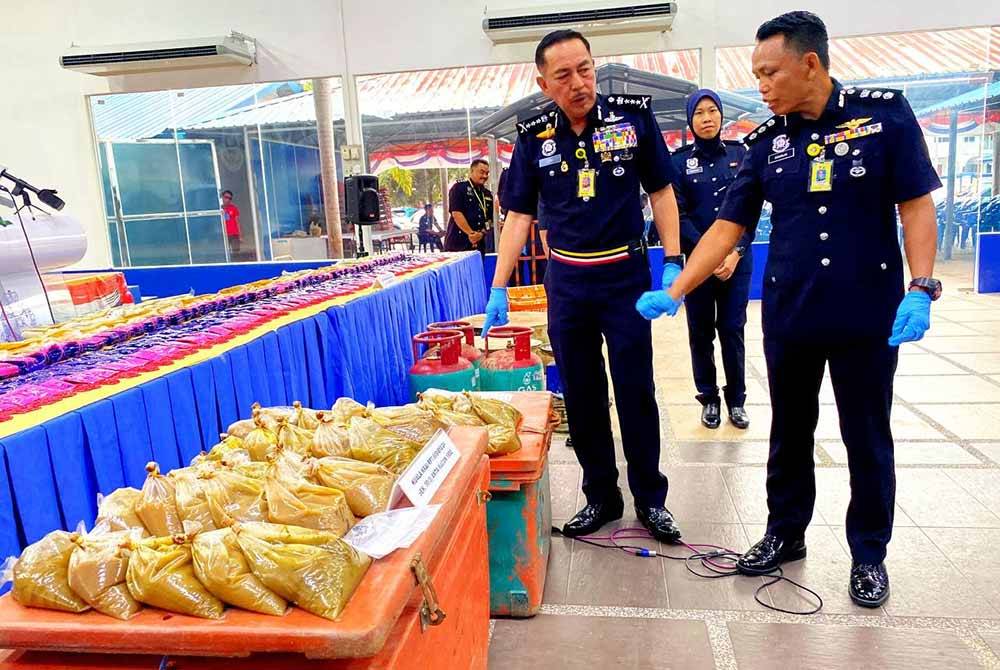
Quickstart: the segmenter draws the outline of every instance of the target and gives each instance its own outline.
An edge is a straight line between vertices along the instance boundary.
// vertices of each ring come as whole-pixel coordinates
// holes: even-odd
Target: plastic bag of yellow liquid
[[[382,466],[341,457],[327,457],[315,460],[310,465],[311,476],[322,485],[343,491],[351,512],[358,517],[364,517],[383,511],[387,508],[392,487],[396,478],[395,473]]]
[[[116,490],[107,496],[98,499],[98,515],[91,535],[103,532],[114,532],[135,529],[139,530],[143,536],[148,535],[148,531],[136,512],[136,508],[142,498],[142,492],[132,487],[125,487]]]
[[[475,395],[467,392],[463,394],[471,404],[472,408],[479,417],[488,424],[508,426],[515,431],[520,427],[523,417],[519,410],[507,403],[491,398]]]
[[[249,461],[251,462],[239,462],[231,463],[224,459],[222,463],[222,466],[245,476],[257,479],[263,479],[266,475],[269,464],[265,462]]]
[[[340,538],[354,525],[355,520],[342,491],[310,482],[298,472],[284,464],[274,462],[264,482],[269,521],[273,523],[298,526],[331,532]]]
[[[238,542],[252,571],[269,589],[305,610],[318,616],[333,620],[340,615],[371,563],[371,559],[340,540],[327,536],[324,541],[307,544],[293,542],[302,532],[290,531],[284,538],[281,532],[268,532],[266,538],[249,531],[237,532]]]
[[[227,429],[227,435],[233,437],[240,439],[245,439],[247,436],[256,426],[253,418],[247,419],[239,420],[229,425]]]
[[[250,611],[279,616],[285,614],[287,602],[265,586],[252,572],[237,541],[237,536],[230,527],[202,533],[195,537],[192,546],[192,553],[195,576],[213,595],[228,604]]]
[[[213,521],[213,527],[221,528],[226,527],[233,522],[246,522],[265,521],[267,517],[267,505],[265,499],[263,479],[248,476],[236,470],[222,469],[209,479],[205,492],[208,509]]]
[[[486,426],[489,436],[489,440],[487,450],[487,455],[506,455],[518,451],[522,446],[519,436],[516,429],[506,425],[496,424],[491,424]]]
[[[313,433],[305,429],[292,424],[285,417],[278,420],[278,428],[276,432],[276,439],[279,446],[287,450],[293,451],[302,456],[309,456],[313,441]]]
[[[366,407],[350,398],[342,397],[335,402],[330,412],[334,422],[339,425],[347,427],[352,417],[357,417],[364,416],[367,411]]]
[[[244,446],[253,461],[266,461],[273,451],[277,444],[277,437],[274,432],[265,426],[264,419],[257,413],[255,413],[255,428],[247,436],[244,440]]]
[[[406,405],[406,406],[369,409],[368,417],[384,428],[392,431],[422,446],[429,442],[436,432],[446,427],[432,415],[432,413],[422,409],[416,405]]]
[[[212,487],[212,480],[216,474],[215,470],[205,468],[196,473],[178,478],[175,484],[175,497],[178,513],[182,523],[195,524],[200,531],[209,531],[218,527],[211,513],[208,501],[208,492]]]
[[[77,613],[89,610],[89,604],[74,592],[68,582],[68,568],[70,559],[75,548],[71,533],[59,530],[51,532],[38,541],[25,548],[20,557],[10,566],[5,563],[1,582],[12,581],[12,595],[17,602],[25,606]]]
[[[293,404],[294,413],[293,418],[290,422],[297,426],[306,430],[313,431],[319,426],[319,421],[316,410],[309,409],[303,407],[301,401],[295,401]]]
[[[210,451],[196,458],[197,463],[192,460],[192,465],[207,463],[216,463],[221,461],[225,458],[243,460],[250,460],[249,453],[246,448],[243,439],[230,435],[220,435],[220,442],[213,446]]]
[[[466,413],[453,410],[444,406],[432,405],[429,410],[432,415],[439,421],[447,427],[460,426],[483,426],[487,424],[474,413]]]
[[[126,581],[129,591],[137,601],[169,611],[202,618],[217,619],[222,617],[224,608],[222,601],[212,595],[197,578],[194,571],[191,547],[192,536],[178,535],[174,537],[149,538],[133,545],[126,574]]]
[[[351,458],[384,466],[397,475],[403,471],[415,457],[424,444],[418,443],[390,430],[383,428],[370,419],[362,417],[353,417],[348,428],[351,447]]]
[[[311,452],[313,456],[319,458],[335,456],[350,456],[350,439],[347,429],[337,424],[331,413],[318,412],[319,424],[313,436]]]
[[[159,537],[180,534],[184,531],[176,504],[175,491],[175,481],[168,477],[160,474],[158,465],[154,462],[149,462],[146,467],[148,475],[141,492],[141,498],[135,508],[136,513],[150,533],[154,536]]]
[[[126,582],[126,574],[131,552],[131,544],[139,539],[137,530],[104,534],[90,535],[74,534],[72,540],[76,546],[68,563],[68,582],[73,591],[98,612],[122,620],[126,620],[136,615],[142,607],[129,591]]]

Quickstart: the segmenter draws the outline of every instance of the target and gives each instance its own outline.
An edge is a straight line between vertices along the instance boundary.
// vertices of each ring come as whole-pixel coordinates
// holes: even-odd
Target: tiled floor
[[[641,558],[554,537],[542,613],[531,620],[496,621],[490,651],[490,668],[771,668],[1000,668],[1000,296],[979,296],[968,291],[970,266],[958,263],[939,270],[950,290],[933,308],[932,331],[922,343],[903,346],[896,380],[893,419],[897,467],[896,523],[887,563],[892,578],[893,596],[884,608],[866,611],[853,605],[845,592],[851,561],[844,526],[849,496],[847,460],[829,379],[824,382],[816,451],[817,501],[808,535],[809,558],[786,567],[786,575],[820,592],[825,602],[821,613],[807,618],[770,612],[754,601],[754,592],[766,583],[760,578],[700,579],[689,573],[682,561]],[[671,481],[668,502],[689,541],[743,550],[761,535],[768,516],[764,488],[770,414],[758,303],[750,303],[747,331],[748,410],[753,424],[747,432],[728,426],[712,432],[699,426],[684,318],[658,320],[654,326],[657,384],[663,428],[662,468]],[[581,505],[580,470],[572,451],[556,440],[550,457],[553,517],[559,526]],[[761,589],[762,600],[790,610],[810,605],[786,583]],[[686,552],[648,540],[643,545],[674,557]],[[627,516],[616,527],[636,527],[626,490]]]

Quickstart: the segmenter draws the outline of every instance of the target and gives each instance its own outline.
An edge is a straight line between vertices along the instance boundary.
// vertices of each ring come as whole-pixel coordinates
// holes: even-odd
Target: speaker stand
[[[365,250],[363,232],[361,225],[355,225],[356,235],[356,258],[362,258],[366,257],[370,254]]]

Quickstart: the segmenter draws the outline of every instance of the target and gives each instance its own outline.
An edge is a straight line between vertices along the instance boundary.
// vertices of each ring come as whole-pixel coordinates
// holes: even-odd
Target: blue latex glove
[[[899,305],[889,341],[890,346],[898,346],[903,343],[921,340],[930,326],[930,313],[931,297],[923,291],[915,290],[907,293]]]
[[[486,308],[486,316],[482,332],[484,337],[493,326],[501,326],[508,324],[508,318],[507,314],[509,306],[507,292],[506,288],[492,288]]]
[[[660,291],[649,291],[644,293],[639,299],[636,304],[636,309],[642,316],[648,320],[653,320],[664,314],[674,316],[678,311],[684,299],[675,300],[664,290]]]
[[[682,268],[678,265],[674,263],[668,263],[664,265],[662,279],[662,288],[664,291],[668,290],[676,279],[682,272]]]

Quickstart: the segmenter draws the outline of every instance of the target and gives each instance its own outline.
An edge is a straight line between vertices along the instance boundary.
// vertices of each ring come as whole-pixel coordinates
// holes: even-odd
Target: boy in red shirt
[[[238,254],[240,250],[240,236],[241,232],[239,219],[240,213],[238,207],[232,202],[233,198],[232,191],[227,190],[222,193],[224,224],[226,234],[232,255]]]

